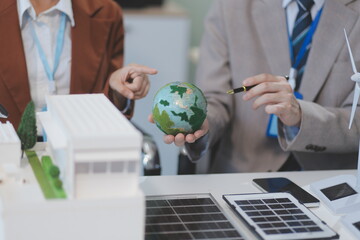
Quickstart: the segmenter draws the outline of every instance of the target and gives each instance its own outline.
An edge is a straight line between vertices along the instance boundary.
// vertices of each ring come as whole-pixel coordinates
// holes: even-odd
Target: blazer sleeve
[[[232,88],[231,79],[231,72],[229,60],[229,53],[226,35],[224,15],[225,13],[222,5],[222,1],[214,1],[214,2],[205,20],[205,28],[200,49],[200,58],[196,76],[196,85],[203,91],[208,103],[207,110],[207,116],[210,128],[206,141],[203,140],[196,143],[196,147],[189,144],[187,146],[188,156],[198,156],[191,159],[196,161],[196,158],[201,157],[200,153],[205,151],[208,147],[210,148],[217,143],[221,139],[224,132],[229,123],[232,116],[233,103],[234,99],[229,95],[223,93]],[[198,151],[196,153],[191,151]]]
[[[281,130],[281,123],[279,120],[279,141],[282,148],[287,151],[293,151],[301,153],[338,153],[344,154],[351,153],[355,156],[359,149],[360,127],[360,105],[357,106],[356,113],[350,130],[349,123],[353,101],[355,83],[350,80],[353,73],[344,35],[341,30],[346,27],[350,43],[356,66],[359,66],[360,42],[358,41],[360,21],[359,19],[360,5],[358,1],[350,3],[345,6],[338,4],[332,5],[330,1],[325,4],[322,19],[324,24],[319,26],[318,33],[325,34],[324,29],[331,29],[337,26],[341,33],[338,35],[340,44],[338,50],[330,45],[326,42],[322,42],[327,35],[313,39],[312,48],[321,44],[327,45],[328,52],[319,52],[312,49],[313,57],[310,52],[308,61],[313,59],[317,59],[316,67],[323,70],[326,66],[321,65],[321,58],[315,55],[332,56],[334,60],[329,66],[329,70],[327,74],[322,76],[326,79],[316,79],[317,75],[312,65],[305,75],[310,82],[320,81],[323,82],[317,93],[311,99],[307,99],[305,93],[306,89],[304,85],[300,87],[304,94],[304,100],[299,100],[302,116],[300,129],[296,137],[291,142],[286,142],[283,132]],[[328,11],[343,11],[349,15],[346,21],[335,16],[331,15],[326,15],[326,7]],[[332,55],[329,52],[334,50]],[[307,83],[306,87],[311,86]]]
[[[325,107],[313,102],[299,100],[300,105],[302,112],[302,117],[300,129],[296,137],[291,142],[287,142],[284,135],[284,132],[280,130],[283,125],[279,120],[279,142],[282,148],[286,151],[293,151],[306,152],[313,151],[317,152],[338,153],[356,152],[359,146],[358,146],[360,135],[360,109],[357,109],[351,129],[348,129],[352,102],[353,94],[352,92],[339,108],[331,107]]]

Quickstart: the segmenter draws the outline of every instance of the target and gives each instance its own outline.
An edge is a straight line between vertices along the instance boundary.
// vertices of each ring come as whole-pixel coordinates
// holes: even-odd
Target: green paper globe
[[[207,102],[205,97],[201,90],[193,84],[185,82],[174,82],[166,85],[159,89],[154,98],[152,112],[154,121],[160,130],[169,135],[175,135],[179,133],[187,134],[192,133],[199,129],[206,117],[207,109]]]

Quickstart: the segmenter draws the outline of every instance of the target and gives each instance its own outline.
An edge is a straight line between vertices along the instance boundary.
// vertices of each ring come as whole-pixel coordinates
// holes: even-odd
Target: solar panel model
[[[233,194],[223,195],[223,199],[227,202],[246,224],[260,239],[267,240],[291,240],[295,239],[299,240],[306,239],[339,239],[339,235],[329,227],[289,193],[264,193],[260,194]]]
[[[156,240],[169,239],[173,240],[186,239],[225,239],[240,240],[244,239],[238,231],[222,212],[215,200],[210,194],[200,194],[196,195],[176,195],[164,196],[146,197],[146,216],[145,239],[148,240]]]

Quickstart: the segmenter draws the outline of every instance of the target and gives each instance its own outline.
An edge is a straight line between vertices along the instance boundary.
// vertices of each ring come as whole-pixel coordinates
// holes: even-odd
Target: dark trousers
[[[278,171],[280,172],[287,171],[302,171],[302,168],[296,159],[293,155],[294,154],[290,154],[290,155],[287,160],[280,168]]]

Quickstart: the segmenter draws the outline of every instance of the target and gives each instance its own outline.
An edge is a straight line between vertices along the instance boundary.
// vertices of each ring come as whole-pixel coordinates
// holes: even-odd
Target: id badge
[[[271,113],[269,120],[267,128],[267,134],[266,132],[267,137],[272,138],[277,138],[278,135],[277,126],[278,125],[277,122],[278,117],[276,115],[272,114]]]
[[[267,128],[267,132],[266,133],[267,137],[272,138],[277,138],[278,136],[278,117],[276,115],[272,114],[271,113],[269,120]],[[300,100],[304,98],[303,97],[302,94],[298,92],[294,92],[295,97]]]

